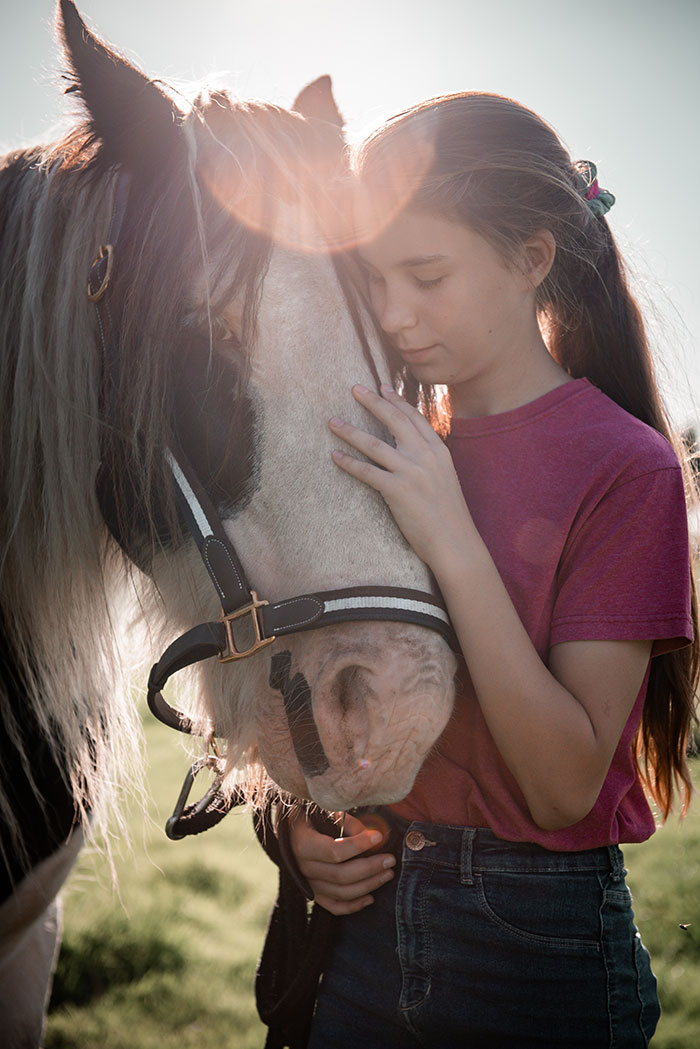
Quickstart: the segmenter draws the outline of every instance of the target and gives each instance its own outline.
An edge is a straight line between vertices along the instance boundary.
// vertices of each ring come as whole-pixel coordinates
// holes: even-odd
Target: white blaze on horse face
[[[249,503],[227,526],[252,585],[264,599],[277,600],[312,591],[364,585],[390,585],[432,590],[429,573],[402,537],[381,497],[338,469],[330,458],[332,449],[341,446],[328,429],[328,419],[337,414],[367,429],[377,427],[350,395],[353,383],[375,385],[330,260],[325,255],[297,254],[278,248],[273,253],[263,289],[258,318],[258,338],[253,351],[251,391],[257,416],[256,448],[258,487]],[[255,688],[258,751],[267,770],[279,786],[331,809],[394,800],[406,795],[425,756],[444,728],[452,709],[455,660],[444,640],[432,630],[407,624],[374,622],[327,627],[279,640],[256,659],[256,674],[249,668],[246,688]],[[302,770],[294,748],[282,691],[269,685],[272,653],[283,650],[290,653],[289,675],[304,682],[328,769]],[[376,360],[383,381],[389,378],[377,347]]]
[[[259,483],[250,503],[235,519],[235,541],[256,590],[276,599],[313,589],[379,583],[431,590],[430,575],[400,534],[381,497],[339,470],[331,459],[331,451],[343,445],[328,429],[328,419],[335,414],[379,434],[380,427],[353,399],[350,388],[358,381],[374,387],[372,372],[364,357],[331,263],[327,256],[295,254],[276,248],[266,276],[258,316],[258,338],[252,354],[250,391],[258,417],[256,454]],[[378,347],[375,360],[383,381],[389,378]]]

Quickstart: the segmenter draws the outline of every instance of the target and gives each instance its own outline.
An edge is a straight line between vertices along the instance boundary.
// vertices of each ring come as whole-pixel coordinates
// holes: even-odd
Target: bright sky
[[[355,139],[395,111],[430,95],[473,88],[506,94],[532,107],[556,127],[575,157],[595,160],[602,184],[618,197],[609,220],[637,276],[663,362],[662,383],[677,425],[700,419],[700,210],[698,206],[700,65],[700,1],[688,0],[609,0],[605,3],[568,0],[117,0],[81,0],[79,8],[88,21],[147,73],[182,82],[216,76],[239,95],[290,104],[302,84],[330,72],[338,104],[347,119],[349,135]],[[55,75],[59,65],[51,34],[54,0],[3,0],[0,10],[0,148],[45,137],[66,110]]]

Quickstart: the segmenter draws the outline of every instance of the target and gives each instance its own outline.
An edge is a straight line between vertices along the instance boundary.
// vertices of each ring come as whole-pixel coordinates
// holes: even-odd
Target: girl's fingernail
[[[383,868],[388,869],[392,867],[396,864],[396,860],[394,856],[389,856],[383,862]]]
[[[382,393],[385,394],[391,393],[395,393],[393,387],[388,384],[381,384],[380,388]]]
[[[378,831],[371,832],[369,839],[372,846],[376,845],[381,842],[383,837],[382,833]]]
[[[339,450],[334,450],[331,454],[332,459],[336,461],[340,461],[344,456],[346,454]]]
[[[367,393],[369,392],[368,388],[363,385],[357,383],[354,387],[355,390],[360,393]]]
[[[334,417],[329,420],[329,425],[337,428],[343,425],[343,420],[338,417]]]

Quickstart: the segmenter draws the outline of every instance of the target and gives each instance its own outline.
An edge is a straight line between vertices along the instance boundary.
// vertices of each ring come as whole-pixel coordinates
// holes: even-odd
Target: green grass
[[[249,815],[233,811],[219,826],[198,837],[172,843],[163,832],[189,763],[176,736],[149,717],[145,718],[152,799],[147,820],[135,806],[130,814],[133,848],[117,858],[118,895],[114,893],[105,856],[84,852],[64,894],[64,940],[58,967],[45,1040],[46,1049],[219,1049],[261,1049],[267,1032],[256,1016],[253,985],[255,969],[276,887],[276,869],[254,839]]]
[[[658,979],[662,1016],[653,1044],[655,1049],[692,1049],[700,1044],[700,760],[694,760],[694,778],[698,791],[687,818],[682,823],[672,818],[648,842],[625,848],[630,888],[633,895],[636,919],[643,940],[651,954],[653,967]]]
[[[256,1049],[263,1049],[266,1030],[256,1018],[253,987],[254,973],[276,887],[276,870],[253,838],[249,815],[232,813],[216,828],[201,836],[179,842],[168,841],[162,829],[184,777],[187,761],[175,735],[146,717],[152,799],[149,821],[135,808],[131,815],[133,851],[116,860],[120,896],[115,896],[104,856],[84,853],[65,893],[65,933],[45,1042],[46,1049]],[[663,1012],[653,1049],[690,1049],[700,1042],[700,796],[683,825],[672,820],[647,843],[625,849],[637,921],[657,973]],[[700,763],[696,762],[696,782],[700,783]]]

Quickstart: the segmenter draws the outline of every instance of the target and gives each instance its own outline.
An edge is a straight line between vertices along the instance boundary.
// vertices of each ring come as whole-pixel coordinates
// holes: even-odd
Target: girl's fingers
[[[426,440],[436,439],[436,433],[426,418],[411,405],[402,398],[388,385],[382,383],[381,396],[361,385],[353,386],[352,393],[356,400],[360,403],[385,425],[397,440],[409,440],[417,435]]]
[[[335,839],[319,832],[302,815],[295,820],[291,829],[292,846],[299,868],[310,884],[316,903],[336,915],[355,913],[373,902],[372,892],[392,879],[396,860],[390,853],[362,856],[367,849],[381,845],[385,835],[375,828],[368,827],[351,814],[346,814],[344,823],[345,837]]]
[[[377,833],[377,827],[369,826],[349,811],[344,813],[338,813],[336,821],[339,827],[343,827],[344,837],[355,837],[364,833]]]
[[[331,899],[348,902],[358,899],[375,891],[394,877],[393,870],[387,870],[376,876],[346,885],[339,885],[334,882],[326,882],[322,879],[311,879],[310,883],[316,899],[320,894]]]
[[[391,481],[392,475],[385,469],[375,466],[365,461],[357,459],[345,452],[338,450],[331,453],[335,463],[348,474],[361,481],[381,494],[386,498]]]
[[[381,854],[361,860],[354,860],[338,864],[331,864],[315,861],[310,861],[305,864],[302,872],[309,881],[316,882],[323,882],[327,891],[330,886],[341,888],[352,886],[356,884],[375,880],[375,886],[382,883],[382,876],[395,865],[395,858],[390,854]]]
[[[386,384],[382,384],[380,388],[382,398],[400,411],[410,419],[418,431],[423,436],[428,440],[432,440],[436,439],[437,435],[434,430],[428,419],[402,397],[390,386]]]
[[[351,447],[366,457],[369,463],[357,459],[340,450],[332,452],[334,461],[348,473],[367,484],[385,496],[390,492],[391,476],[405,465],[406,455],[410,459],[421,457],[427,450],[427,442],[431,440],[442,444],[429,423],[420,413],[396,394],[387,386],[382,386],[382,397],[362,386],[355,386],[352,391],[356,399],[378,419],[392,434],[396,442],[396,448],[380,438],[338,418],[329,420],[329,428]]]
[[[341,902],[323,894],[315,894],[314,899],[317,904],[334,915],[339,916],[349,915],[360,911],[374,902],[373,896],[366,896],[351,902]]]
[[[406,445],[421,439],[422,435],[417,428],[412,417],[400,409],[397,403],[391,403],[387,397],[383,397],[361,385],[355,385],[352,389],[353,397],[380,422],[384,425],[394,438],[397,444]]]
[[[338,436],[348,444],[385,470],[390,470],[396,466],[399,457],[395,448],[380,438],[356,427],[338,418],[334,418],[329,421],[329,428]]]
[[[333,838],[316,830],[305,817],[301,816],[294,821],[291,828],[291,841],[294,854],[302,872],[306,874],[306,867],[317,863],[322,864],[341,865],[346,861],[351,860],[382,842],[382,835],[378,830],[367,828],[342,838]]]

